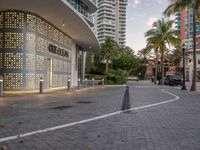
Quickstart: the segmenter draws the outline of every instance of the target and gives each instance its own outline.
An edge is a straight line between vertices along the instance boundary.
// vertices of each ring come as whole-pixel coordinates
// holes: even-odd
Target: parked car
[[[165,79],[165,85],[182,85],[182,81],[180,76],[174,75],[167,75]]]

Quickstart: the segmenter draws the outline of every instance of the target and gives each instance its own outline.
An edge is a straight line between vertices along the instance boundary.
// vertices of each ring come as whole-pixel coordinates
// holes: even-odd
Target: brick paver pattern
[[[151,104],[169,100],[175,97],[162,92],[161,89],[164,89],[180,97],[180,100],[145,109],[137,110],[86,123],[35,135],[25,137],[0,143],[1,146],[6,145],[8,150],[200,150],[200,107],[199,92],[193,92],[183,91],[172,87],[156,85],[149,82],[128,82],[130,89],[130,97],[131,107],[137,107]],[[0,138],[38,130],[82,120],[110,113],[120,110],[124,94],[125,87],[121,86],[106,87],[106,86],[83,91],[75,92],[77,91],[69,92],[65,90],[42,94],[8,95],[0,98]]]

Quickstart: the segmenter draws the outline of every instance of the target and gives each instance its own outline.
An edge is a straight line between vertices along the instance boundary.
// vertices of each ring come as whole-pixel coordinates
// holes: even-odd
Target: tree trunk
[[[190,91],[196,91],[196,14],[194,8],[193,11],[193,72],[192,85]]]
[[[164,85],[164,51],[162,51],[161,54],[161,85]]]
[[[108,59],[106,59],[106,75],[108,72],[109,66]]]
[[[155,53],[156,51],[156,58],[155,71],[154,84],[158,83],[157,82],[157,78],[158,64],[158,50],[156,49]]]

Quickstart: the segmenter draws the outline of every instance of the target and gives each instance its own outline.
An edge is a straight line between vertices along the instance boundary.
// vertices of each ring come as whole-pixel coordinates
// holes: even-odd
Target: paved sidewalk
[[[190,91],[192,83],[193,82],[185,82],[185,84],[188,92],[189,91]],[[200,92],[200,82],[196,82],[196,92]],[[183,87],[179,85],[180,86],[172,86],[177,89],[181,89]]]
[[[148,108],[135,110],[128,113],[123,113],[84,123],[78,124],[60,129],[32,135],[12,140],[8,140],[0,143],[0,145],[7,145],[8,150],[200,150],[200,109],[199,93],[183,91],[166,86],[161,86],[155,85],[149,82],[129,82],[131,107],[137,107],[144,106],[167,101],[175,97],[161,91],[161,89],[168,91],[180,97],[179,100]],[[124,94],[125,87],[121,86],[114,86],[112,87],[96,88],[84,91],[74,92],[58,91],[46,94],[28,94],[4,97],[0,99],[0,139],[11,136],[34,131],[87,119],[115,112],[120,110],[121,105]]]
[[[186,82],[187,91],[188,90],[190,90],[192,83],[193,82]],[[196,91],[200,92],[200,82],[196,82]]]

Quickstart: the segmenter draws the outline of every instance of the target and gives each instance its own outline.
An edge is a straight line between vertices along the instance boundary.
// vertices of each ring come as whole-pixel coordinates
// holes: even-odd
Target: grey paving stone
[[[174,98],[174,97],[162,92],[162,88],[179,96],[180,100],[146,109],[136,110],[129,113],[124,113],[106,118],[78,125],[57,130],[0,143],[0,145],[8,144],[9,150],[105,150],[174,150],[200,150],[200,109],[199,93],[192,93],[183,91],[169,87],[154,85],[149,82],[129,82],[130,90],[131,107],[137,107],[165,101]],[[78,92],[56,91],[56,92],[40,95],[34,94],[30,94],[11,96],[4,98],[0,98],[0,138],[42,129],[72,122],[86,119],[120,110],[125,89],[125,87],[104,87]],[[71,108],[60,110],[51,109],[60,106],[72,106]],[[91,101],[91,103],[84,104],[78,103],[80,101]]]

